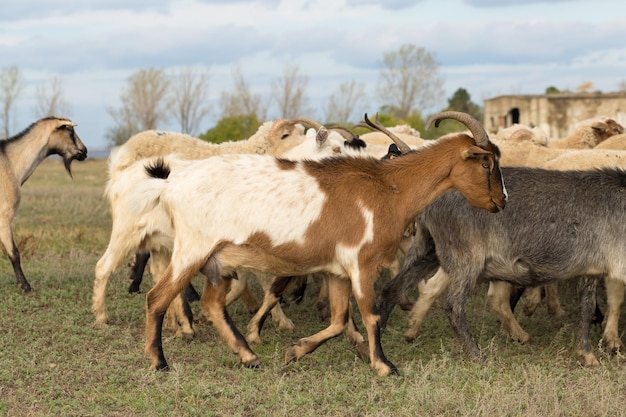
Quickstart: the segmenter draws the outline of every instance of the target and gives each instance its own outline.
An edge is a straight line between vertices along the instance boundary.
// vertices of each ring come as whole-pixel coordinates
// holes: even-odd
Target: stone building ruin
[[[496,133],[501,128],[505,128],[517,123],[540,128],[546,133],[549,138],[561,138],[566,136],[573,130],[577,123],[587,119],[606,116],[626,127],[626,91],[617,93],[593,93],[525,95],[506,95],[484,100],[484,126],[489,133]]]

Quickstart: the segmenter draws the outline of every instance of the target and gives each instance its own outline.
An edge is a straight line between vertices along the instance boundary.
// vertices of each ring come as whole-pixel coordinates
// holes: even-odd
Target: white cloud
[[[341,82],[352,80],[365,82],[372,111],[378,110],[375,94],[378,72],[383,53],[407,43],[415,44],[435,54],[450,95],[459,87],[467,88],[476,102],[490,94],[519,93],[540,93],[549,85],[572,89],[582,81],[590,80],[603,91],[614,90],[624,76],[626,26],[621,22],[624,8],[619,0],[582,1],[460,0],[442,2],[438,0],[235,0],[80,1],[54,2],[42,0],[22,0],[5,4],[0,19],[0,54],[3,66],[16,65],[23,71],[28,87],[18,106],[19,129],[31,123],[33,88],[52,74],[61,74],[73,112],[70,116],[78,123],[88,146],[103,146],[106,129],[112,122],[105,109],[116,106],[127,78],[136,70],[151,67],[170,69],[186,65],[194,65],[209,70],[212,101],[216,103],[221,92],[230,88],[231,72],[236,65],[240,66],[254,91],[269,94],[271,80],[281,75],[284,64],[296,64],[309,79],[310,104],[321,113],[326,99]]]

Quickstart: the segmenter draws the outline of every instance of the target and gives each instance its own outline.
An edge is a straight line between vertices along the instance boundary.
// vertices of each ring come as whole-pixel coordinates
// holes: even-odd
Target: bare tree
[[[37,87],[36,92],[36,100],[35,113],[36,117],[41,118],[54,115],[67,117],[69,114],[69,105],[64,98],[62,86],[63,82],[62,78],[57,75],[53,75],[50,79],[48,84],[43,84]]]
[[[173,115],[179,123],[182,132],[193,135],[197,135],[199,127],[203,119],[209,114],[211,110],[210,106],[206,104],[209,94],[209,74],[196,72],[192,67],[184,67],[174,74],[172,81],[172,99],[171,103]]]
[[[23,86],[21,72],[17,66],[12,66],[3,69],[0,73],[0,98],[2,105],[2,115],[3,137],[7,139],[10,135],[10,129],[11,115],[13,108],[14,101],[19,97]]]
[[[286,65],[284,69],[282,77],[275,80],[272,84],[272,96],[276,101],[281,117],[290,119],[302,116],[311,111],[307,107],[307,98],[305,94],[308,81],[308,77],[304,75],[300,75],[300,71],[298,65]]]
[[[107,111],[114,121],[114,126],[107,129],[106,136],[112,146],[116,146],[121,145],[127,141],[131,136],[142,130],[138,125],[137,118],[132,113],[132,109],[128,106],[124,106],[119,109],[108,108]]]
[[[411,44],[401,46],[397,51],[388,52],[384,54],[383,63],[384,67],[381,71],[381,79],[378,90],[380,98],[396,112],[394,116],[403,119],[409,116],[412,110],[418,110],[423,111],[436,105],[443,100],[445,94],[442,87],[443,81],[438,74],[438,66],[433,55],[424,49]]]
[[[221,92],[221,103],[222,118],[232,117],[246,115],[255,115],[258,120],[265,120],[267,115],[267,103],[263,103],[261,96],[257,94],[252,94],[249,86],[245,79],[240,67],[236,67],[233,71],[234,93]]]
[[[365,83],[352,81],[342,83],[335,92],[330,96],[327,109],[326,122],[330,122],[344,124],[350,119],[350,117],[354,112],[357,105],[361,105],[365,107],[366,94],[365,93]]]
[[[122,109],[106,109],[117,124],[107,133],[108,138],[113,144],[118,145],[122,143],[135,133],[142,130],[156,129],[159,123],[165,123],[168,119],[169,114],[167,110],[168,104],[166,99],[169,87],[169,81],[166,77],[163,70],[151,68],[137,71],[129,77],[127,87],[121,95]]]

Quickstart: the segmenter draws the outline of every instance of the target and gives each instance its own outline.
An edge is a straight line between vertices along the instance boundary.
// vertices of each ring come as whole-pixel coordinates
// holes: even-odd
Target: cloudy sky
[[[410,42],[435,54],[447,97],[460,87],[468,90],[474,102],[504,94],[542,94],[548,86],[573,90],[583,82],[591,81],[597,91],[615,91],[626,78],[626,4],[621,0],[241,0],[22,0],[16,1],[0,0],[0,69],[16,65],[23,75],[24,89],[16,104],[11,132],[16,133],[35,120],[36,89],[54,76],[61,76],[65,98],[70,106],[68,117],[78,123],[77,132],[91,149],[106,147],[105,132],[114,124],[106,109],[121,107],[120,96],[130,75],[138,70],[152,67],[170,70],[185,66],[193,66],[208,71],[213,108],[217,114],[220,92],[232,90],[232,69],[240,67],[253,92],[269,97],[272,81],[279,78],[287,65],[297,65],[308,78],[307,97],[314,114],[302,115],[323,119],[328,98],[342,82],[353,80],[366,83],[367,100],[358,111],[374,113],[382,103],[375,98],[383,54]],[[204,122],[203,131],[213,126],[219,113]],[[278,117],[276,110],[269,107],[268,118]],[[176,130],[176,124],[172,123],[159,128]]]

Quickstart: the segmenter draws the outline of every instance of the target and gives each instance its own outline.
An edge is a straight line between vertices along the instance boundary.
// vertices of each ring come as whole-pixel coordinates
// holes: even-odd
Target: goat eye
[[[482,162],[482,167],[486,169],[489,169],[490,168],[490,164],[488,162],[484,162],[483,164]]]

